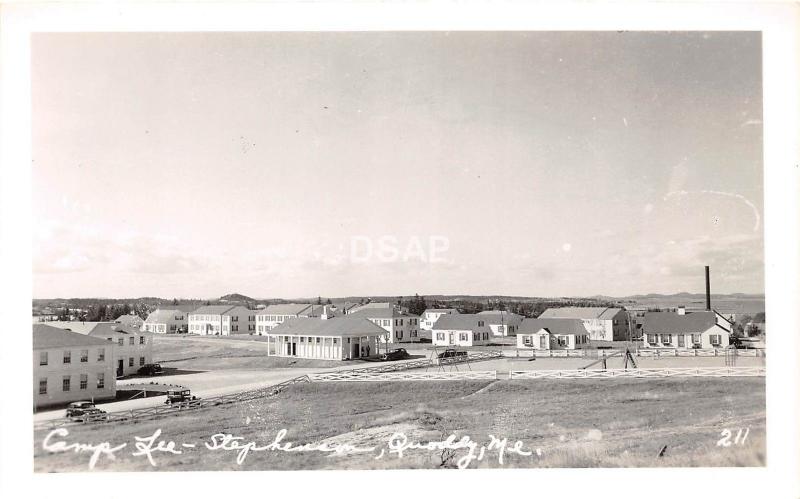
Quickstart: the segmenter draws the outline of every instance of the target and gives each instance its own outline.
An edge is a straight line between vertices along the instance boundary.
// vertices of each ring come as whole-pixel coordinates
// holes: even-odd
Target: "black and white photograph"
[[[797,323],[776,314],[767,272],[796,290],[797,210],[772,208],[765,130],[781,127],[766,112],[765,55],[769,46],[761,29],[445,29],[438,29],[35,29],[28,36],[29,188],[29,254],[30,331],[13,331],[26,344],[14,373],[31,399],[3,399],[28,417],[26,449],[33,475],[69,475],[90,490],[102,472],[135,472],[134,484],[163,472],[297,472],[336,471],[355,489],[363,475],[396,470],[370,487],[414,490],[414,470],[521,470],[602,468],[762,470],[774,465],[766,437],[773,429],[767,382],[781,381],[772,358],[797,345]],[[791,264],[767,257],[782,229]],[[634,494],[620,474],[615,494]],[[184,475],[171,475],[172,491],[180,493]],[[792,404],[797,397],[796,385],[785,385]],[[275,474],[267,482],[299,476]]]

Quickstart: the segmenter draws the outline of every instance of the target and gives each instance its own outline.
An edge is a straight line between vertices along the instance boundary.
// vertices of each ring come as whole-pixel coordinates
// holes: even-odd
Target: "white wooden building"
[[[348,360],[377,355],[379,339],[388,334],[384,329],[363,317],[353,317],[347,315],[324,320],[317,318],[292,318],[285,320],[265,334],[268,339],[268,355],[272,356],[328,360]]]
[[[588,343],[589,339],[589,334],[582,320],[578,319],[533,319],[525,318],[522,323],[517,334],[517,347],[521,349],[548,350],[572,350]]]
[[[446,314],[439,317],[431,330],[432,340],[432,344],[439,346],[468,346],[485,345],[489,343],[493,340],[494,335],[486,319],[478,314]]]
[[[494,336],[511,336],[516,335],[519,328],[524,318],[520,315],[508,311],[492,310],[487,310],[477,314],[485,319]]]
[[[687,312],[682,307],[676,312],[647,312],[644,317],[643,332],[643,346],[647,348],[724,348],[728,346],[732,325],[727,318],[715,311],[705,311]]]

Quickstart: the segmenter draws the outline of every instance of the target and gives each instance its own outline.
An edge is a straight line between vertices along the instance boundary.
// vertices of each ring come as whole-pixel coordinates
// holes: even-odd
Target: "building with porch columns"
[[[347,315],[326,320],[315,318],[292,318],[286,320],[264,334],[268,337],[268,355],[272,356],[327,360],[347,360],[378,355],[378,339],[388,334],[383,328],[362,317],[351,317]]]

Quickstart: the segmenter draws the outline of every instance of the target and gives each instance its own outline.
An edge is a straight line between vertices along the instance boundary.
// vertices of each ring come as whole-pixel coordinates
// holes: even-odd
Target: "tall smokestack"
[[[709,311],[711,310],[711,306],[710,283],[710,277],[709,266],[705,266],[705,272],[706,294],[706,310]]]

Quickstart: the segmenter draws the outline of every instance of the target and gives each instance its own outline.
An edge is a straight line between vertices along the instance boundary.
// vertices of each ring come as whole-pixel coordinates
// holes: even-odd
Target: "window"
[[[80,362],[83,363],[88,362],[88,349],[86,350],[81,350],[80,357]]]
[[[143,356],[139,358],[139,366],[144,366],[145,364],[145,356],[144,358]]]
[[[647,334],[647,343],[650,344],[654,344],[657,342],[655,334]]]
[[[721,343],[721,335],[715,335],[717,334],[713,335],[709,335],[709,339],[711,344],[714,346],[719,346]]]
[[[504,333],[504,329],[505,329],[503,325],[499,325],[501,326],[498,326],[498,332],[500,333]]]
[[[80,377],[80,387],[79,385],[80,390],[86,390],[88,386],[88,375],[86,374],[81,374]]]
[[[697,344],[697,345],[701,344],[701,335],[699,334],[692,334],[692,340],[693,344]]]
[[[97,376],[97,388],[99,389],[103,389],[104,387],[104,373],[98,373]]]
[[[70,376],[66,375],[68,376],[63,376],[62,381],[62,391],[66,392],[70,391]]]
[[[63,356],[63,363],[66,364],[67,364],[71,363],[71,352],[69,351],[64,351]]]
[[[479,327],[483,327],[484,325],[484,321],[478,321],[478,325]]]
[[[145,336],[140,336],[139,339],[139,343],[140,345],[144,345],[146,344],[146,340]],[[172,326],[173,331],[174,329],[174,327],[176,326]]]
[[[135,343],[135,337],[133,336],[132,335],[129,339],[129,345],[134,345]]]
[[[120,346],[124,346],[124,338],[119,338],[118,341],[118,345]]]
[[[300,339],[300,343],[304,343],[305,341],[305,337],[302,337],[301,335]]]
[[[671,336],[673,335],[667,334],[662,334],[661,337],[661,343],[664,345],[671,345]]]
[[[437,340],[442,341],[444,341],[445,337],[444,333],[437,333]]]
[[[338,338],[333,338],[333,345],[337,345],[338,343]]]
[[[568,340],[566,336],[558,336],[557,338],[557,342],[559,346],[567,346],[568,342]]]
[[[484,340],[488,340],[488,332],[484,332],[483,334],[483,338]]]
[[[533,341],[531,336],[523,336],[523,344],[528,346],[532,346]]]
[[[40,352],[40,366],[43,366],[48,365],[48,354],[45,350],[44,352]]]
[[[39,394],[42,395],[47,394],[47,378],[40,378],[39,381]]]
[[[321,338],[320,337],[316,337],[316,342],[318,345],[321,341]]]
[[[384,320],[383,323],[384,326],[389,326],[391,325],[391,321],[387,319],[388,320]]]
[[[129,357],[129,367],[134,367],[134,359],[133,357]]]
[[[479,333],[473,333],[473,340],[475,341],[479,340]]]
[[[466,333],[460,333],[459,337],[461,341],[467,341],[468,337]]]
[[[104,362],[105,358],[105,349],[103,348],[99,348],[98,351],[98,359],[97,357],[98,362]]]

